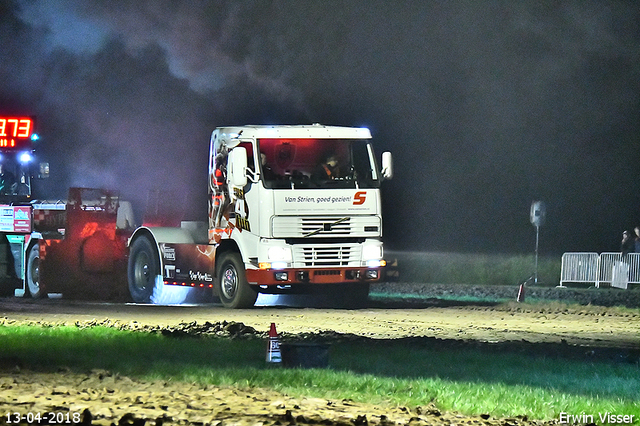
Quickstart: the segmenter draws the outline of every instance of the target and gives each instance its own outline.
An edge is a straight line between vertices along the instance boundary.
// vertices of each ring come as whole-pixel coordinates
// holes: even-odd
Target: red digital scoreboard
[[[33,118],[27,117],[14,117],[0,116],[0,149],[5,148],[21,148],[30,146],[34,128]]]

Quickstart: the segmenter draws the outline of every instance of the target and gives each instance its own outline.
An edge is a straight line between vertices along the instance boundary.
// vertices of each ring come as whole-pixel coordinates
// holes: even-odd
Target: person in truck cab
[[[313,174],[312,177],[317,180],[332,180],[338,177],[339,170],[337,157],[334,155],[329,155],[324,162],[320,163]]]
[[[262,173],[264,177],[265,180],[272,180],[276,179],[276,174],[268,163],[266,155],[264,153],[260,153],[261,165]]]

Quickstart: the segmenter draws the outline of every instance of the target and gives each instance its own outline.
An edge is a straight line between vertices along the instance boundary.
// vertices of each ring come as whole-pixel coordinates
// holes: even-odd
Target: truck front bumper
[[[333,284],[363,282],[372,282],[379,281],[382,274],[382,267],[370,268],[363,267],[361,268],[311,268],[263,269],[246,269],[246,275],[247,281],[253,285],[264,285],[271,286],[301,284]]]

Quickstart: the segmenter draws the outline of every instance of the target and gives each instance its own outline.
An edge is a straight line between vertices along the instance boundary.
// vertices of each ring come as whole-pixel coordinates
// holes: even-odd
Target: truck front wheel
[[[160,269],[159,258],[155,245],[146,237],[138,237],[131,246],[128,267],[128,281],[130,294],[134,302],[139,303],[150,303],[154,288],[156,284],[156,279],[159,274]]]
[[[43,288],[40,284],[39,263],[40,260],[39,255],[39,244],[35,243],[29,250],[27,258],[27,267],[25,273],[25,279],[29,292],[33,298],[41,298],[47,295],[46,294]]]
[[[240,255],[235,252],[224,252],[218,260],[218,265],[216,277],[217,290],[220,300],[224,307],[231,308],[249,308],[254,306],[258,294],[256,290],[249,285],[246,279],[245,269]]]

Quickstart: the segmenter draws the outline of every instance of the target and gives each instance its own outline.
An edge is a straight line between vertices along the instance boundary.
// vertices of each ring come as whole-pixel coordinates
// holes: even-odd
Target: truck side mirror
[[[247,185],[247,177],[246,173],[247,165],[247,154],[245,148],[241,147],[236,147],[229,152],[228,159],[228,165],[227,165],[229,180],[232,186],[239,187],[241,188]]]
[[[384,179],[391,179],[393,176],[393,165],[392,156],[391,152],[384,152],[382,155],[382,168],[381,172]]]

